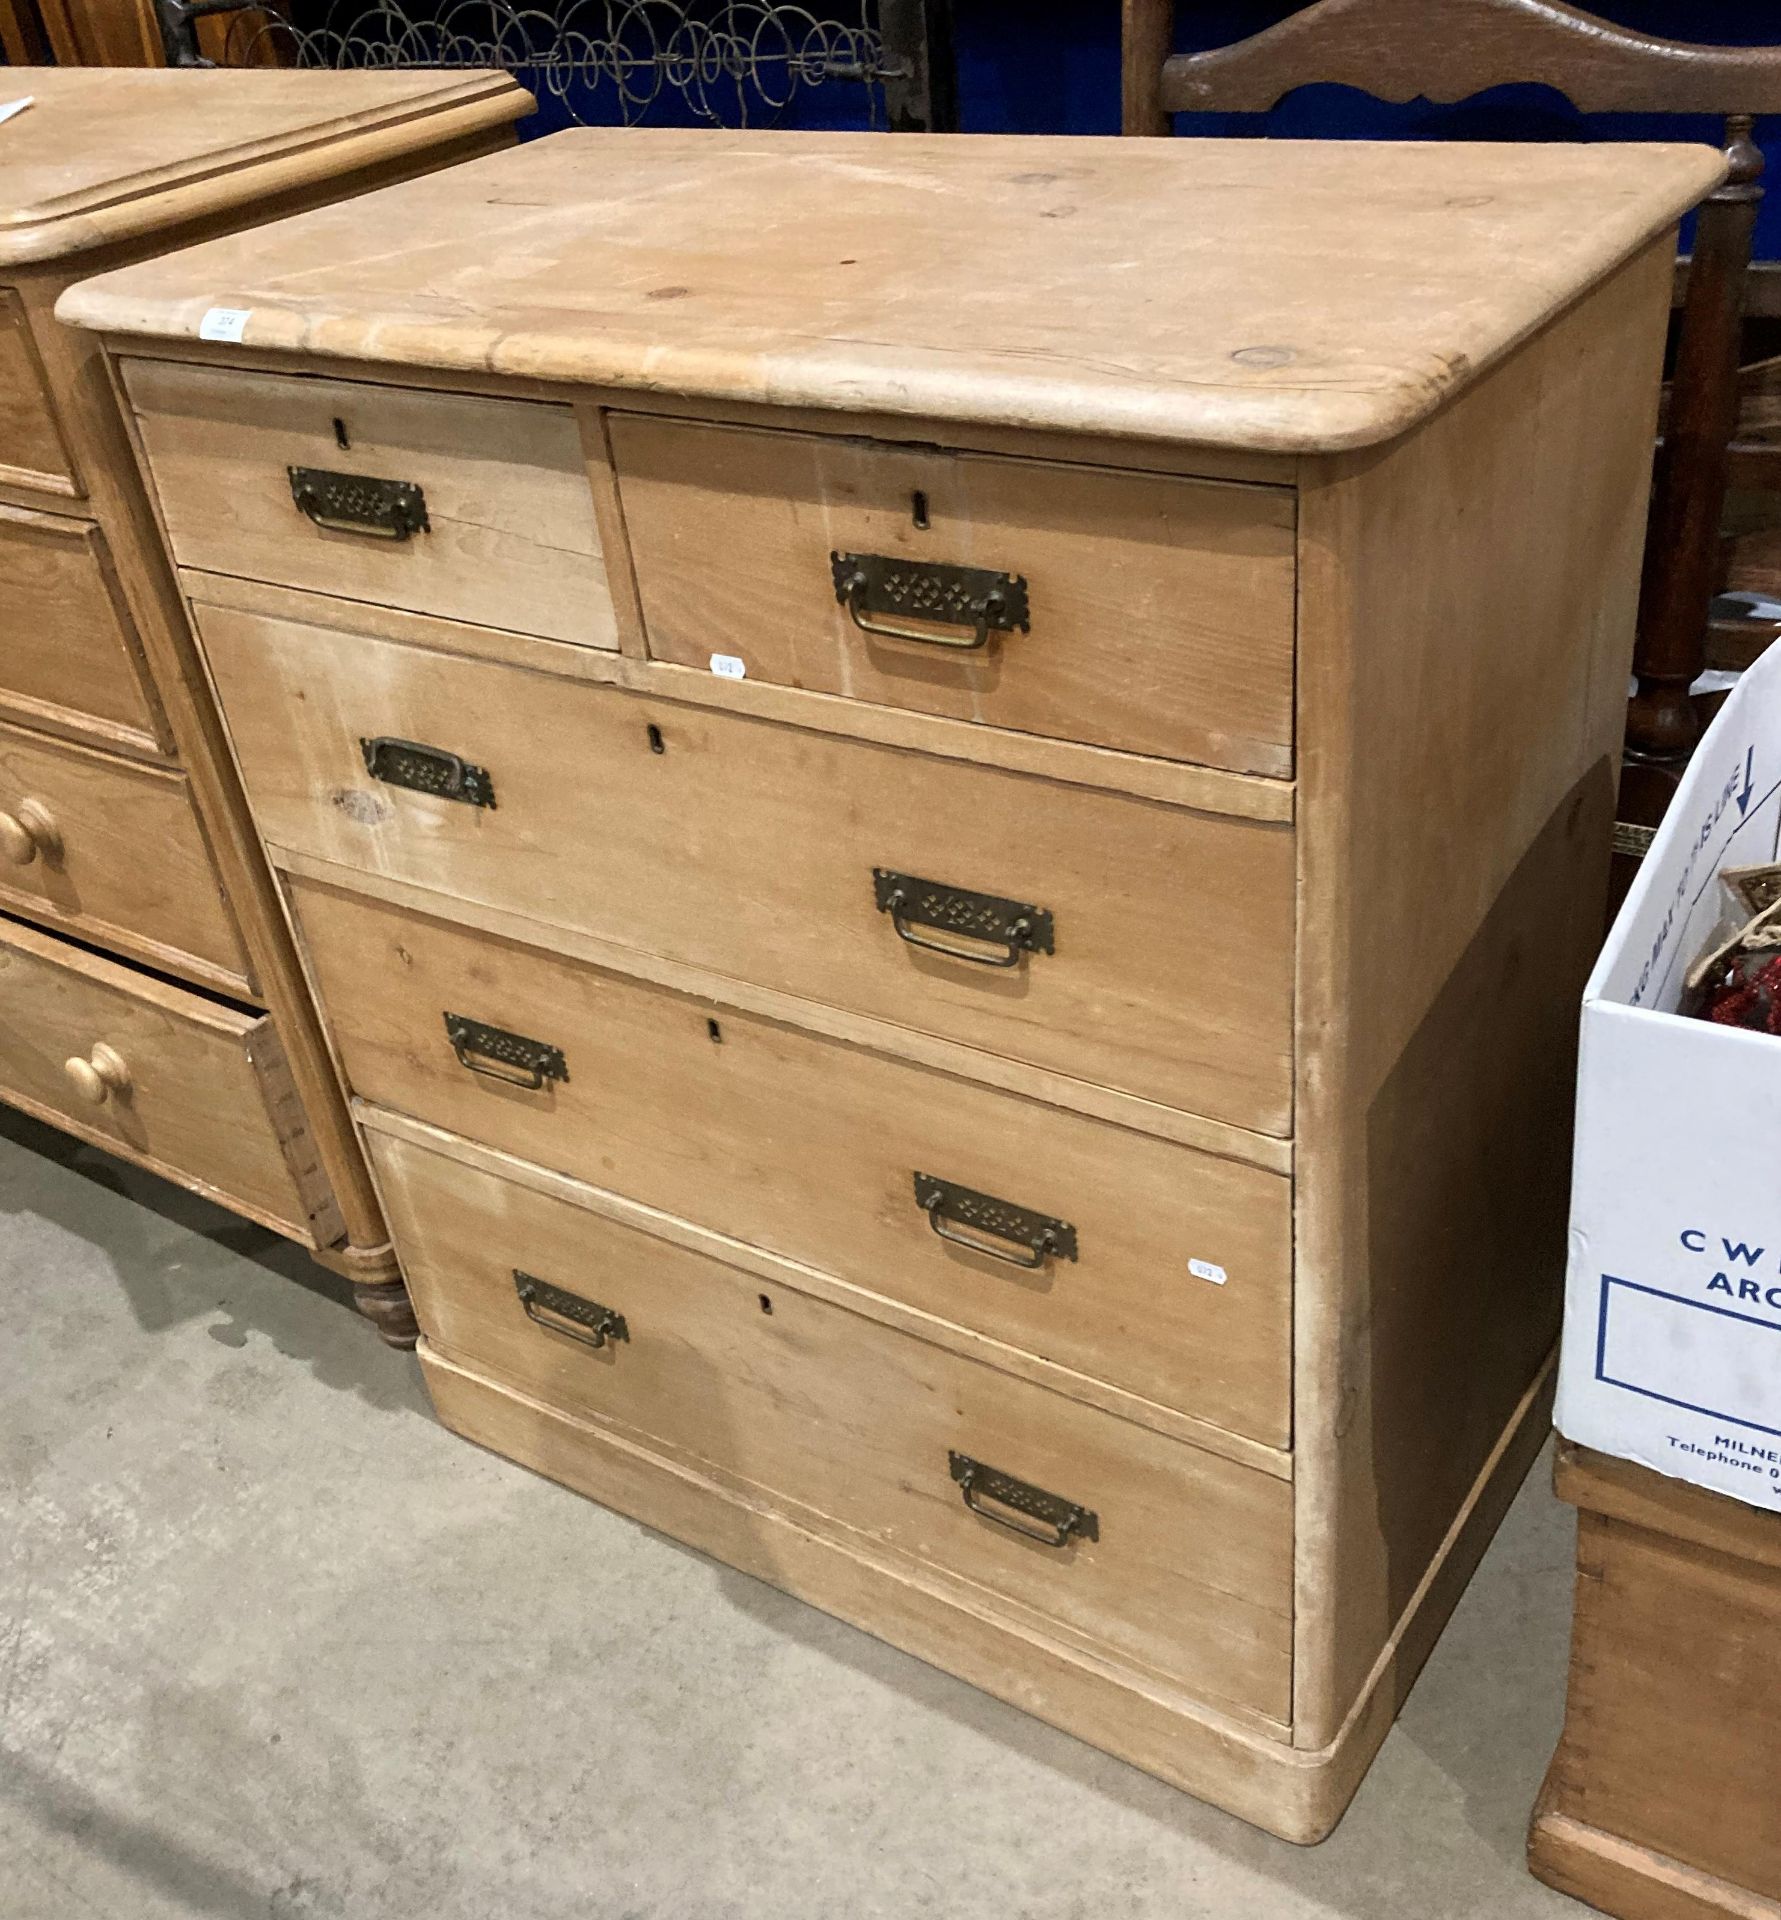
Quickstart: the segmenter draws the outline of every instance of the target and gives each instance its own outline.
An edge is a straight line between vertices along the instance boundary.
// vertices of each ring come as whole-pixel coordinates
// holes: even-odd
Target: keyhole
[[[766,1293],[762,1293],[757,1296],[761,1313],[768,1315],[773,1314],[773,1307],[770,1297]]]
[[[665,742],[661,731],[658,725],[654,723],[649,723],[646,729],[650,750],[656,754],[665,754]]]
[[[913,524],[919,530],[929,530],[931,525],[927,491],[917,488],[911,495],[911,508]]]
[[[708,1018],[706,1024],[709,1039],[713,1042],[721,1044],[723,1037],[720,1025],[716,1018]]]
[[[340,417],[334,417],[332,423],[337,446],[342,450],[350,450],[351,443],[349,434],[344,420]]]

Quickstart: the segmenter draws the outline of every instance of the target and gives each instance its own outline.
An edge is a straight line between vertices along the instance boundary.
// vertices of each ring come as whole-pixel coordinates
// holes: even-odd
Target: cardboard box
[[[1781,1037],[1719,1026],[1676,1013],[1688,970],[1712,941],[1724,913],[1719,871],[1774,862],[1781,833],[1781,649],[1773,649],[1744,677],[1703,739],[1586,988],[1582,1019],[1566,1308],[1555,1423],[1568,1439],[1770,1510],[1781,1510]]]

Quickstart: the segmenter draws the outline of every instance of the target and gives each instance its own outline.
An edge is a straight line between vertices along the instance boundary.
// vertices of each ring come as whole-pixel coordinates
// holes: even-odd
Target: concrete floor
[[[352,1920],[903,1920],[1304,1919],[1527,1920],[1585,1912],[1526,1877],[1522,1829],[1560,1723],[1573,1529],[1537,1467],[1341,1830],[1311,1852],[1271,1840],[845,1626],[458,1441],[431,1423],[412,1359],[383,1349],[321,1273],[271,1236],[0,1109],[0,1913],[7,1920],[348,1917]]]

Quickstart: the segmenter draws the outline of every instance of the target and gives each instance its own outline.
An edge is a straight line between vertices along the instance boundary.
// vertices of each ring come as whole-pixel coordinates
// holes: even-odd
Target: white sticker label
[[[739,680],[746,677],[746,665],[741,657],[714,652],[710,657],[710,672],[721,677]]]
[[[237,343],[241,341],[251,316],[251,310],[217,307],[207,310],[200,322],[197,337],[207,341]]]
[[[7,121],[32,106],[34,97],[28,96],[10,101],[0,106],[0,123]]]
[[[1217,1264],[1195,1258],[1188,1262],[1189,1271],[1193,1276],[1220,1286],[1226,1284],[1228,1277],[1226,1270]]]

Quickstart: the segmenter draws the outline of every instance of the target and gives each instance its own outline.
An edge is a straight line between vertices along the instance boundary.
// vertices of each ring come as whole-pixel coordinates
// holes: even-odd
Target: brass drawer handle
[[[1049,910],[883,869],[873,869],[877,910],[889,914],[898,937],[909,945],[955,959],[1002,969],[1016,967],[1025,953],[1055,952],[1054,920]],[[926,925],[1004,949],[997,953],[982,952],[947,941],[931,939],[912,930]]]
[[[1053,1548],[1064,1548],[1073,1536],[1097,1542],[1100,1534],[1097,1513],[954,1450],[949,1452],[950,1475],[960,1487],[963,1501],[973,1513],[1020,1536]],[[1015,1515],[1024,1515],[1040,1524],[1028,1525]]]
[[[78,1096],[89,1105],[104,1105],[112,1096],[127,1097],[132,1088],[132,1078],[127,1062],[116,1050],[106,1043],[97,1043],[86,1057],[74,1056],[65,1061],[64,1070]]]
[[[369,776],[380,782],[482,808],[495,809],[496,802],[492,779],[485,769],[468,763],[451,751],[390,735],[360,738],[361,753]]]
[[[992,631],[1031,630],[1026,578],[988,569],[836,550],[830,554],[834,593],[860,632],[959,650],[979,650],[985,646]],[[969,628],[966,635],[950,635],[901,624],[894,615]]]
[[[598,1350],[616,1342],[629,1342],[628,1326],[623,1316],[610,1308],[577,1295],[515,1267],[513,1277],[517,1295],[528,1317],[540,1327]]]
[[[1078,1260],[1077,1235],[1073,1225],[919,1171],[913,1177],[915,1201],[926,1213],[931,1230],[943,1240],[1027,1271],[1039,1270],[1049,1257]],[[1023,1251],[1015,1252],[999,1242],[1011,1243]]]
[[[14,813],[0,812],[0,851],[13,865],[28,866],[41,854],[47,862],[53,862],[62,850],[62,836],[54,817],[43,803],[35,799],[25,799]]]
[[[294,503],[318,528],[400,542],[408,540],[414,533],[431,531],[422,488],[412,483],[292,465],[287,469]]]
[[[541,1090],[548,1081],[569,1081],[564,1053],[555,1046],[448,1011],[443,1016],[447,1037],[460,1064],[470,1071],[527,1090]]]

